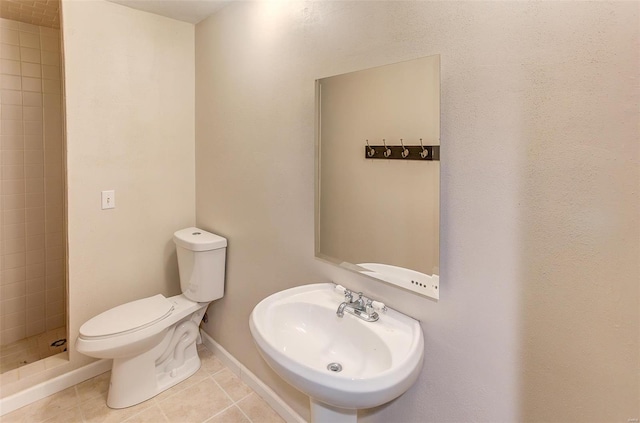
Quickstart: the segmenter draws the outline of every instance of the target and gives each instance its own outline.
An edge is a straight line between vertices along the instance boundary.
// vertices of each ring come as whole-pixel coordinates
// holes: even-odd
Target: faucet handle
[[[372,301],[371,303],[371,307],[376,310],[380,311],[385,312],[388,310],[385,304],[381,302],[377,301]]]
[[[374,309],[372,305],[373,301],[374,300],[368,299],[365,306],[366,312],[367,314],[371,315],[374,311]]]
[[[352,291],[351,291],[343,286],[341,285],[336,285],[334,288],[336,292],[337,292],[344,295],[345,297],[345,299],[347,299],[351,300],[352,296]]]
[[[353,295],[352,291],[345,289],[344,293],[345,297],[345,301],[350,303],[351,301],[352,303]]]

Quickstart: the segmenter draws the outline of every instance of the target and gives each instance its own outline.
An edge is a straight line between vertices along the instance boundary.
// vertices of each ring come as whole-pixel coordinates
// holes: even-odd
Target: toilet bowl
[[[224,263],[226,252],[226,239],[196,228],[188,228],[174,233],[174,238],[177,248],[182,294],[168,298],[160,294],[127,303],[108,310],[90,319],[81,326],[76,343],[76,350],[91,357],[113,359],[112,371],[107,403],[110,408],[125,408],[147,400],[191,376],[199,369],[200,365],[196,344],[199,339],[199,325],[210,302],[223,296],[224,287]]]

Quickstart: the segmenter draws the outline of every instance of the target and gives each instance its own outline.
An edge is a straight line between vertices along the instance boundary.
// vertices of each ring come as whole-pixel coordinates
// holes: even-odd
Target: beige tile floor
[[[62,352],[66,350],[66,343],[58,346],[51,344],[56,341],[60,341],[66,338],[66,327],[62,327],[47,331],[41,334],[35,335],[6,345],[0,346],[0,373],[16,369],[20,367]]]
[[[163,423],[284,423],[283,419],[263,400],[218,360],[211,351],[201,346],[199,353],[202,360],[202,365],[198,372],[186,380],[153,398],[135,406],[119,410],[109,409],[106,405],[106,401],[110,372],[105,373],[1,417],[0,423],[26,422],[69,423],[75,422],[90,423],[96,422]]]

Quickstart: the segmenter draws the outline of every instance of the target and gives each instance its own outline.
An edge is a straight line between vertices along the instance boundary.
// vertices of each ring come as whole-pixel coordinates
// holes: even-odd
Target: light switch
[[[111,209],[115,208],[115,192],[114,190],[111,190],[107,191],[102,191],[101,199],[102,209]]]

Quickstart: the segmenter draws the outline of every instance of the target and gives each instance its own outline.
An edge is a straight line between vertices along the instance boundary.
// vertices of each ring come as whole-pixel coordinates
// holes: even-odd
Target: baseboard
[[[288,405],[270,388],[258,378],[204,331],[200,330],[204,345],[213,352],[216,357],[222,362],[245,383],[250,387],[261,397],[288,423],[308,423]]]
[[[71,371],[4,398],[0,399],[0,416],[7,414],[15,410],[35,402],[41,399],[54,394],[84,381],[101,374],[111,369],[111,360],[99,360],[85,366]]]

